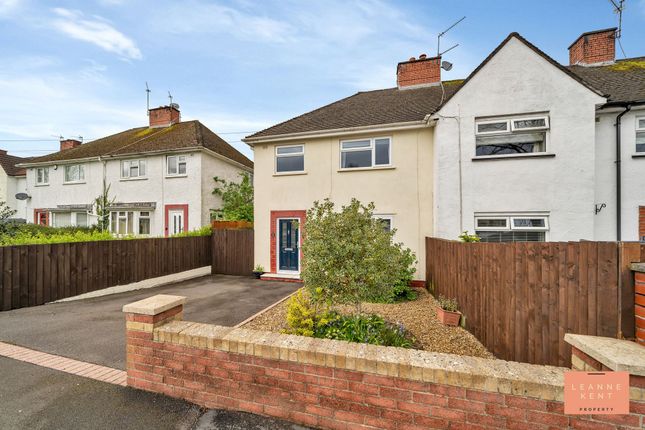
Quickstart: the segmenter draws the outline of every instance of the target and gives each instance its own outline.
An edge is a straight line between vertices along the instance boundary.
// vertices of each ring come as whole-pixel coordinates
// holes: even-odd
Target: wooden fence
[[[463,243],[426,237],[426,278],[437,294],[456,298],[466,318],[466,327],[496,356],[506,360],[566,366],[570,366],[570,347],[562,340],[566,332],[612,337],[634,337],[634,295],[633,276],[629,268],[630,263],[645,260],[645,246],[637,243],[595,242],[497,243]]]
[[[210,265],[211,261],[211,238],[207,236],[199,237],[159,238],[36,245],[28,245],[0,247],[0,310],[7,310],[38,305],[88,292]]]
[[[250,276],[253,269],[254,257],[254,231],[251,229],[214,229],[212,236],[212,259],[211,272],[214,274],[220,274]]]

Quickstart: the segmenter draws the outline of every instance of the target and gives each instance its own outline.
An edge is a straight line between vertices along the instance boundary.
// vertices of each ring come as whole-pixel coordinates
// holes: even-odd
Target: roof
[[[582,66],[563,66],[527,40],[518,33],[514,32],[508,35],[465,80],[443,81],[444,94],[440,85],[407,89],[392,88],[358,93],[248,136],[247,139],[357,127],[362,127],[423,120],[426,115],[434,113],[445,104],[474,76],[513,38],[519,40],[538,55],[570,77],[597,94],[614,102],[640,101],[645,100],[645,57],[620,60],[611,65],[586,67]],[[582,34],[581,37],[589,34],[610,31],[610,28]]]
[[[26,173],[25,169],[23,168],[16,167],[16,165],[21,163],[30,161],[32,158],[27,158],[19,157],[7,154],[6,151],[0,151],[0,165],[7,175],[12,176],[24,176]]]
[[[111,157],[131,155],[150,152],[173,151],[185,149],[206,148],[222,156],[248,167],[253,168],[253,162],[247,158],[213,132],[198,121],[179,122],[168,127],[157,128],[141,127],[128,130],[83,144],[75,148],[62,151],[31,159],[29,163],[40,163],[72,160],[99,157]]]
[[[441,104],[442,99],[449,97],[460,85],[461,81],[444,81],[443,90],[440,85],[402,89],[394,88],[362,92],[353,95],[256,133],[247,137],[252,138],[335,129],[418,121],[423,120],[427,115],[436,111]]]
[[[645,101],[645,57],[637,57],[619,60],[612,64],[599,66],[579,66],[581,65],[568,66],[568,69],[595,87],[600,89],[604,93],[608,95],[608,102],[636,102]]]

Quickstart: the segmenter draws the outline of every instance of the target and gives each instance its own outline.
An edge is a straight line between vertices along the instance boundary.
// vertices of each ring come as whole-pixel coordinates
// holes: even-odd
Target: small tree
[[[239,173],[243,180],[239,183],[227,181],[216,176],[212,179],[216,182],[216,186],[212,193],[221,197],[223,202],[221,211],[225,220],[230,221],[253,221],[253,195],[254,191],[252,182],[248,173]]]
[[[304,229],[303,258],[301,275],[305,285],[311,292],[331,304],[342,303],[355,305],[357,314],[361,312],[360,303],[364,301],[383,301],[393,296],[394,290],[409,283],[414,272],[412,265],[416,262],[415,255],[401,244],[393,241],[394,231],[387,231],[379,220],[373,218],[374,203],[364,206],[354,198],[349,205],[341,207],[340,212],[335,212],[333,203],[327,199],[322,203],[314,202],[314,206],[307,213]]]
[[[110,215],[109,206],[115,202],[115,198],[110,199],[109,193],[110,185],[106,183],[105,178],[103,181],[103,190],[101,194],[95,199],[94,203],[95,207],[95,211],[97,215],[97,226],[101,232],[107,231],[109,228],[110,218],[109,220]]]
[[[7,206],[6,202],[0,200],[0,234],[3,235],[11,234],[15,229],[15,224],[10,219],[15,215],[17,211],[12,209]]]

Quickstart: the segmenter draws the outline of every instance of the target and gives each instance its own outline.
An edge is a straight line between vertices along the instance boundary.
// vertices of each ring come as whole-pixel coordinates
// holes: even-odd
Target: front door
[[[286,272],[299,272],[299,219],[278,219],[278,232],[279,236],[278,247],[279,263],[278,265],[279,271]]]
[[[173,235],[181,233],[184,231],[184,217],[185,215],[183,210],[168,210],[168,223],[169,235]]]

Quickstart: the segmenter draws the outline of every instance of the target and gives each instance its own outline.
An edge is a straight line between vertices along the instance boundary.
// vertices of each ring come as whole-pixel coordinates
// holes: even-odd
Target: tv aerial
[[[623,48],[620,40],[622,33],[622,15],[625,8],[625,0],[609,0],[612,5],[613,5],[614,9],[614,13],[618,15],[618,24],[615,36],[616,41],[617,41],[622,53],[625,58],[627,57]]]
[[[445,50],[441,52],[441,38],[449,31],[461,22],[467,17],[464,16],[458,20],[451,25],[445,30],[439,33],[437,37],[437,57],[441,57],[444,54],[459,46],[459,44],[456,44]],[[441,61],[441,68],[447,71],[452,70],[453,64],[447,61]]]
[[[147,115],[149,115],[150,108],[149,107],[150,99],[150,95],[151,91],[149,88],[147,81],[145,82],[146,88],[145,92],[146,90],[147,108]]]

